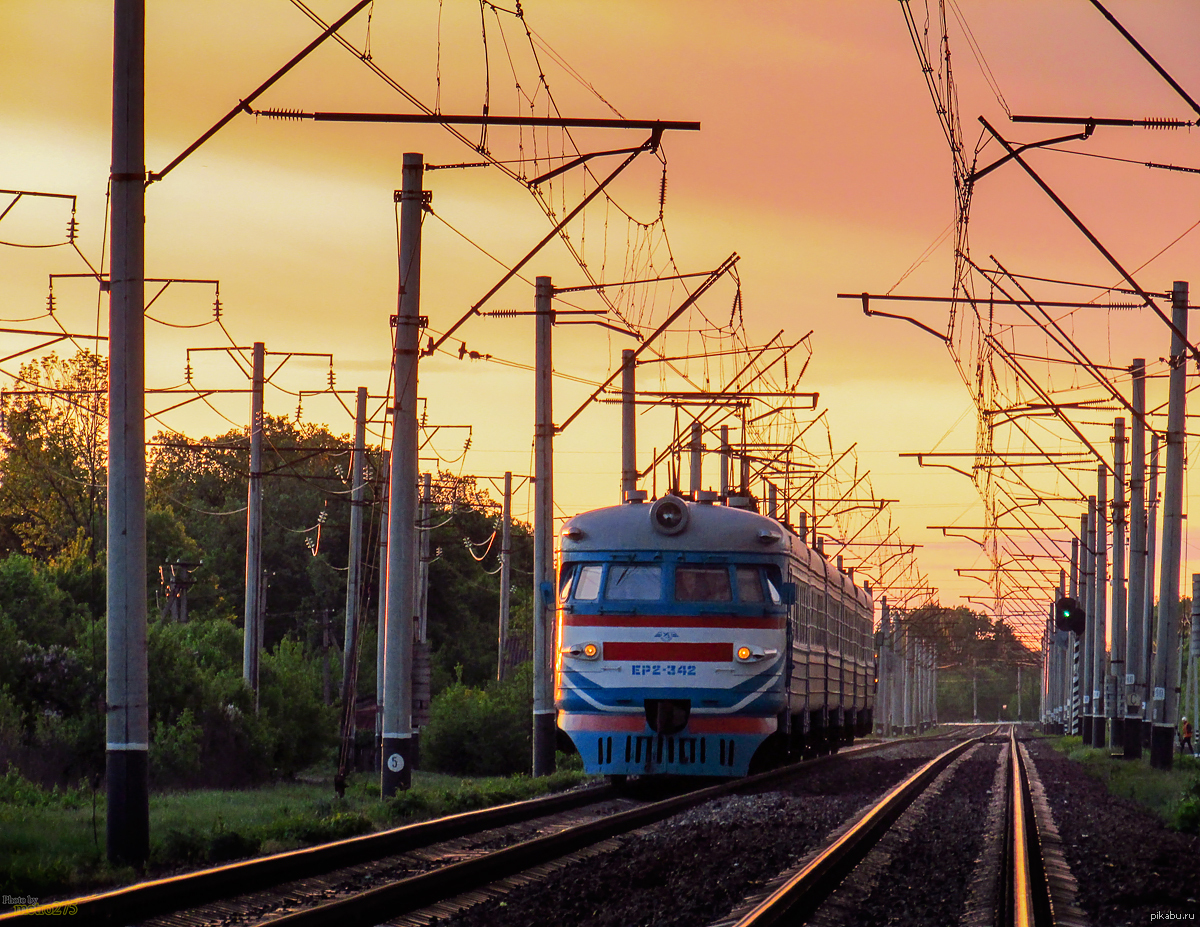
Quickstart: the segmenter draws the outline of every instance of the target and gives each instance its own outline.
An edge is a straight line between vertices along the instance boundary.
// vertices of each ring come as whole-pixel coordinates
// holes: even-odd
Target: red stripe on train
[[[693,734],[714,733],[774,733],[777,728],[777,720],[773,717],[725,716],[707,716],[692,714],[689,719],[686,731]]]
[[[603,660],[653,661],[726,662],[733,661],[733,646],[731,642],[604,642],[603,647]]]
[[[597,615],[567,614],[563,616],[563,626],[586,627],[709,628],[779,629],[783,627],[783,619],[726,615],[711,616],[705,615],[656,616],[611,614]]]

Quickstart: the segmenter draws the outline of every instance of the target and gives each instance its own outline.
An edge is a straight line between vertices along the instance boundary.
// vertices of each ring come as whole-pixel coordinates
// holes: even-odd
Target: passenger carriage
[[[556,704],[559,728],[578,750],[588,772],[616,776],[653,774],[746,775],[753,760],[790,752],[827,750],[870,730],[874,664],[871,596],[784,524],[741,507],[693,502],[671,495],[648,505],[633,495],[630,503],[584,513],[569,520],[562,531],[556,669]]]

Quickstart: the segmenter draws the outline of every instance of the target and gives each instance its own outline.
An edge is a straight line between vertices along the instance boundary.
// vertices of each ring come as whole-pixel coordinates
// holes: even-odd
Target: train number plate
[[[696,676],[696,665],[680,664],[660,664],[634,663],[632,667],[631,674],[635,676]]]

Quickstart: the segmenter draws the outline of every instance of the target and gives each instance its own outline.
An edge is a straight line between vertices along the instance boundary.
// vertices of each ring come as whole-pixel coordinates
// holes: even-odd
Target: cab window
[[[605,586],[605,598],[611,600],[659,600],[662,596],[662,572],[660,565],[633,565],[611,564]]]
[[[760,570],[756,567],[750,567],[738,566],[736,570],[738,597],[741,602],[760,603],[764,601],[764,595],[760,577]]]
[[[724,566],[695,566],[682,564],[676,567],[675,576],[675,597],[676,601],[697,602],[732,602],[732,592],[729,570]]]
[[[575,577],[575,569],[574,565],[567,565],[562,568],[560,576],[559,587],[559,601],[565,602],[570,597],[572,584]]]
[[[601,564],[590,564],[579,567],[573,595],[575,600],[594,601],[599,597],[602,568]]]
[[[782,597],[776,582],[772,577],[768,576],[766,580],[767,591],[772,604],[779,605],[782,603]]]

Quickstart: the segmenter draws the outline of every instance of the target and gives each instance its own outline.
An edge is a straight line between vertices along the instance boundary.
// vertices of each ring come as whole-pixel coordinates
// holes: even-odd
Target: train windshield
[[[761,578],[761,571],[756,567],[737,566],[736,572],[739,601],[745,602],[760,603],[764,601],[764,596]]]
[[[731,602],[733,598],[729,570],[724,566],[695,566],[682,564],[676,567],[675,576],[675,601],[696,602]]]
[[[591,601],[599,598],[600,582],[602,571],[602,564],[586,564],[579,568],[574,586],[574,599]]]
[[[609,568],[605,589],[605,598],[611,600],[659,600],[662,596],[662,568],[658,565],[635,565],[613,564]]]

